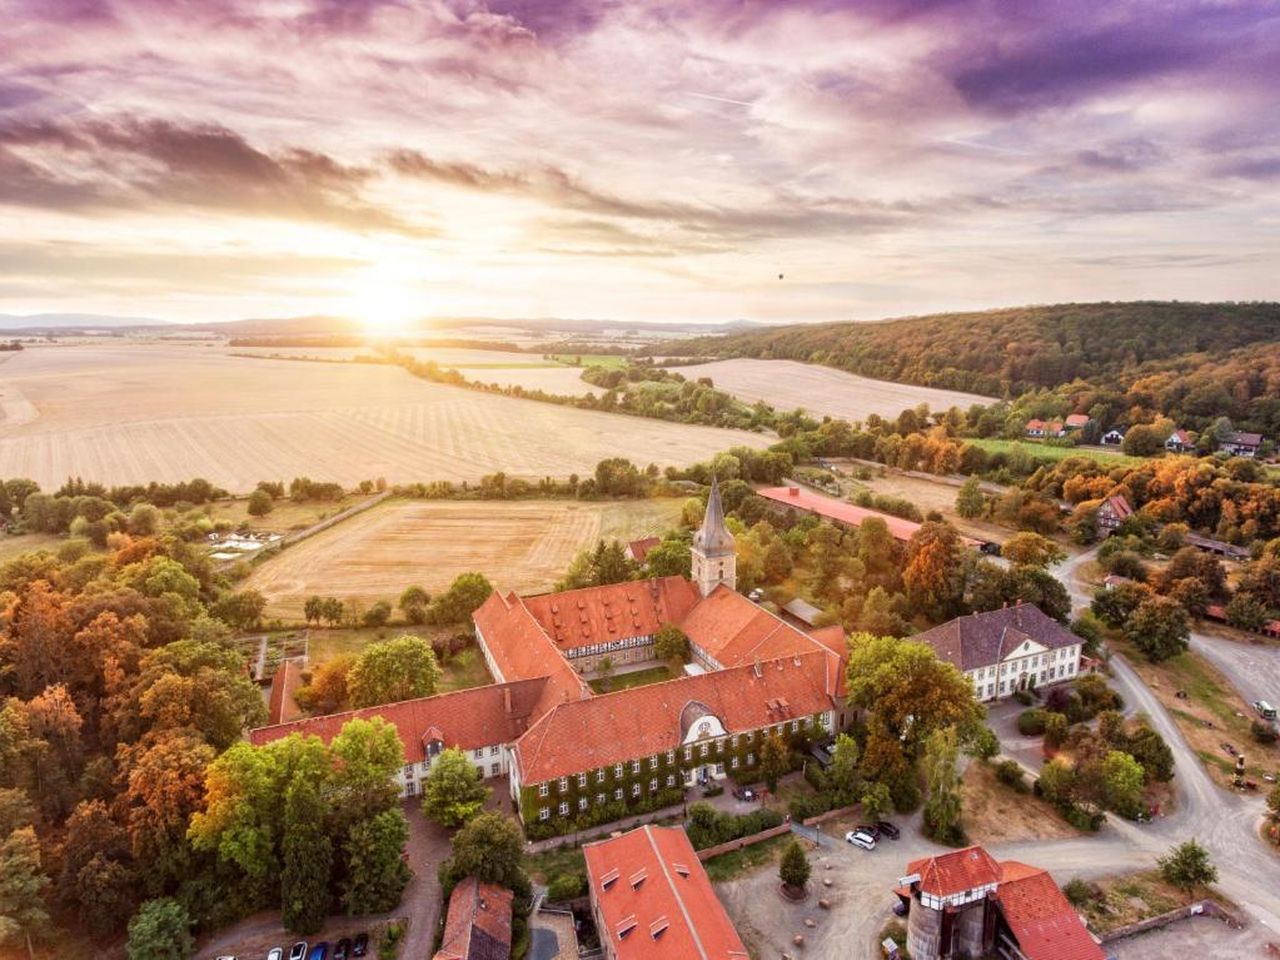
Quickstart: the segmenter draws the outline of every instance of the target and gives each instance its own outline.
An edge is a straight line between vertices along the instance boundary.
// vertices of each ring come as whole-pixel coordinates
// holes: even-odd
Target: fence
[[[783,824],[766,830],[698,851],[697,856],[700,861],[705,861],[714,857],[737,850],[789,833],[791,829],[790,824]]]
[[[1100,936],[1101,942],[1108,943],[1171,924],[1177,921],[1198,916],[1205,916],[1221,920],[1234,929],[1240,929],[1244,925],[1239,917],[1212,900],[1202,900],[1166,913],[1124,926]]]

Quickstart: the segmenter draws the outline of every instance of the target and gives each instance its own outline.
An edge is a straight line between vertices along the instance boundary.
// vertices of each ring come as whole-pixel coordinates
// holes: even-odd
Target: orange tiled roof
[[[1030,960],[1105,960],[1105,953],[1089,934],[1077,914],[1050,875],[1044,870],[1014,861],[1000,863],[1001,876],[997,899],[1006,922],[1016,938],[1023,954]]]
[[[471,689],[258,728],[249,733],[250,743],[261,745],[297,733],[305,736],[316,735],[328,744],[350,719],[382,717],[396,728],[405,751],[406,762],[422,762],[425,758],[424,735],[434,726],[446,746],[469,750],[485,746],[511,743],[529,728],[536,716],[536,708],[547,686],[545,677]]]
[[[865,508],[795,486],[787,487],[762,488],[756,492],[761,496],[786,506],[813,513],[850,526],[858,526],[868,518],[877,517],[883,520],[894,538],[906,543],[922,525],[908,520]],[[970,546],[976,546],[978,541],[962,536],[961,541]]]
[[[644,563],[647,556],[648,552],[661,543],[661,538],[657,537],[647,537],[632,541],[627,545],[632,558],[638,563]]]
[[[504,596],[495,590],[473,615],[475,626],[485,638],[487,648],[503,681],[544,677],[548,681],[538,708],[540,713],[558,703],[589,696],[590,690],[566,661],[522,600],[514,592]]]
[[[512,936],[512,892],[500,886],[479,882],[475,877],[467,877],[456,885],[450,898],[445,926],[440,948],[432,960],[509,960]]]
[[[637,687],[588,699],[562,703],[537,721],[515,744],[515,757],[522,783],[530,785],[584,771],[663,753],[681,746],[684,735],[682,714],[691,703],[699,704],[720,720],[731,735],[832,710],[835,681],[827,652],[814,652]]]
[[[286,723],[298,718],[302,712],[294,698],[294,693],[301,685],[302,663],[291,659],[281,663],[271,681],[268,706],[268,723],[273,724]]]
[[[975,845],[936,856],[913,861],[907,866],[907,873],[920,875],[919,889],[924,893],[940,897],[947,897],[980,887],[998,883],[1001,876],[1000,864],[980,846]]]
[[[604,923],[599,936],[608,941],[617,960],[746,960],[748,953],[717,896],[683,828],[647,826],[583,847],[592,898]]]
[[[525,597],[521,600],[530,614],[559,650],[653,634],[664,624],[680,622],[699,599],[696,587],[683,576],[668,576],[659,578]]]

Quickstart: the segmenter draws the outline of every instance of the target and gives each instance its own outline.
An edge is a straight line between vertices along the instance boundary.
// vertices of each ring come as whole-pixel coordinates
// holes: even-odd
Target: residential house
[[[1092,418],[1086,414],[1072,414],[1065,417],[1064,426],[1067,431],[1082,430],[1092,422]]]
[[[1262,434],[1256,433],[1234,431],[1220,442],[1219,449],[1233,456],[1252,458],[1256,457],[1263,440]]]
[[[1117,427],[1113,428],[1102,435],[1101,442],[1104,445],[1122,445],[1125,437],[1125,431]]]
[[[512,942],[513,893],[505,888],[468,877],[458,883],[451,894],[440,949],[433,955],[433,960],[509,960]]]
[[[747,960],[749,955],[714,890],[683,828],[646,825],[603,841],[582,846],[588,879],[590,900],[603,955],[606,960]]]
[[[1049,421],[1045,423],[1044,432],[1045,438],[1060,438],[1065,437],[1068,431],[1063,422],[1059,421]]]
[[[1034,438],[1041,438],[1045,436],[1046,423],[1043,419],[1036,418],[1028,421],[1023,429],[1026,436]]]
[[[1195,449],[1195,440],[1192,434],[1183,429],[1179,428],[1174,430],[1166,440],[1164,446],[1167,451],[1181,453]]]
[[[1099,506],[1096,513],[1096,520],[1100,535],[1104,537],[1108,536],[1113,532],[1134,512],[1124,495],[1114,495],[1104,499]]]
[[[1082,639],[1032,605],[1019,603],[1005,608],[960,617],[917,635],[913,639],[931,646],[939,658],[956,666],[973,683],[975,695],[982,702],[992,701],[1024,689],[1037,688],[1073,679],[1080,673]]]
[[[649,551],[662,542],[660,537],[648,537],[629,542],[624,552],[627,557],[643,565]]]
[[[907,951],[914,960],[943,960],[974,956],[995,956],[1016,960],[1105,960],[1107,954],[1089,931],[1047,871],[1012,860],[998,861],[978,845],[910,862],[895,891],[907,909]]]

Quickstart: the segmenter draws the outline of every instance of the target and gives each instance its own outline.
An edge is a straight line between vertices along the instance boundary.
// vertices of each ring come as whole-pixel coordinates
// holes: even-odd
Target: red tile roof
[[[468,877],[458,883],[451,896],[441,946],[432,960],[509,960],[512,937],[512,892],[500,886],[480,882],[473,877]]]
[[[1004,608],[960,617],[910,638],[931,646],[939,658],[953,664],[962,671],[995,665],[1003,660],[1025,641],[1029,640],[1049,649],[1054,649],[1081,644],[1081,639],[1031,604],[1019,604]]]
[[[1122,495],[1115,495],[1105,499],[1102,505],[1108,507],[1111,513],[1119,520],[1124,520],[1132,514],[1133,510],[1126,498]]]
[[[700,716],[708,713],[717,717],[731,735],[832,710],[837,677],[827,652],[815,652],[647,685],[558,705],[534,724],[517,742],[513,753],[524,786],[662,753],[680,746],[687,731],[691,705]]]
[[[426,758],[424,736],[434,726],[447,746],[470,750],[480,747],[511,743],[529,728],[536,716],[535,711],[547,685],[545,677],[481,687],[417,699],[258,728],[249,733],[250,743],[261,745],[297,733],[304,736],[315,735],[328,744],[350,719],[382,717],[396,728],[405,752],[406,762],[421,762]]]
[[[564,701],[590,696],[590,690],[565,659],[522,600],[514,592],[504,596],[495,590],[473,615],[475,626],[485,639],[486,647],[496,666],[499,680],[506,681],[544,677],[548,680],[539,707],[540,712]]]
[[[1089,934],[1077,914],[1047,871],[1014,861],[1004,861],[1001,865],[1001,875],[997,898],[1001,911],[1023,954],[1030,960],[1105,960],[1106,954]]]
[[[1043,430],[1046,422],[1039,418],[1035,418],[1030,420],[1026,423],[1025,428],[1027,431],[1038,430]]]
[[[302,686],[302,662],[290,659],[281,663],[271,681],[268,706],[268,724],[276,724],[289,722],[298,718],[302,712],[294,697],[295,691]]]
[[[1086,414],[1070,414],[1065,421],[1066,425],[1072,427],[1085,427],[1092,419]]]
[[[920,524],[900,518],[861,507],[798,487],[782,487],[766,488],[756,491],[759,495],[788,507],[816,514],[839,523],[858,526],[868,518],[875,517],[884,520],[894,538],[906,542],[920,528]]]
[[[617,960],[745,960],[749,955],[718,898],[683,828],[645,826],[613,838],[583,846],[591,897],[602,923],[601,940],[607,939]]]
[[[975,845],[936,856],[914,861],[908,864],[907,873],[920,875],[919,888],[922,893],[940,897],[947,897],[999,882],[1001,874],[999,863],[980,846]]]
[[[699,599],[697,588],[682,575],[657,578],[521,598],[525,608],[559,650],[654,634],[663,624],[680,622]]]
[[[628,549],[633,559],[639,563],[644,563],[648,552],[661,542],[661,538],[657,537],[649,537],[631,541],[628,545]]]

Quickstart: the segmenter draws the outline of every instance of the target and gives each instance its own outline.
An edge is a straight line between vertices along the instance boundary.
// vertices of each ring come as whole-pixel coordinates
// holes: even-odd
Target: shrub
[[[724,793],[724,786],[717,784],[706,788],[703,792],[703,796],[709,798],[719,796]]]
[[[548,886],[548,899],[552,901],[560,901],[573,900],[581,895],[585,887],[585,877],[579,873],[565,873],[554,876]]]
[[[998,781],[1020,793],[1026,793],[1028,789],[1025,778],[1025,774],[1020,764],[1013,760],[1005,760],[996,765],[996,774]]]
[[[790,801],[788,809],[793,819],[801,821],[828,811],[836,807],[836,799],[833,793],[823,792],[825,793],[807,794],[796,797]]]
[[[1020,714],[1017,721],[1018,731],[1025,736],[1039,736],[1044,734],[1049,715],[1048,711],[1041,708],[1031,708]]]
[[[1263,744],[1268,744],[1275,743],[1280,735],[1278,735],[1276,729],[1269,723],[1258,720],[1254,720],[1251,724],[1251,734],[1253,739],[1257,742]]]
[[[1062,889],[1069,902],[1078,909],[1090,902],[1094,897],[1094,891],[1090,884],[1077,876],[1065,884]]]
[[[1018,689],[1013,695],[1015,700],[1023,706],[1029,706],[1034,702],[1034,698],[1031,692],[1023,689]]]

